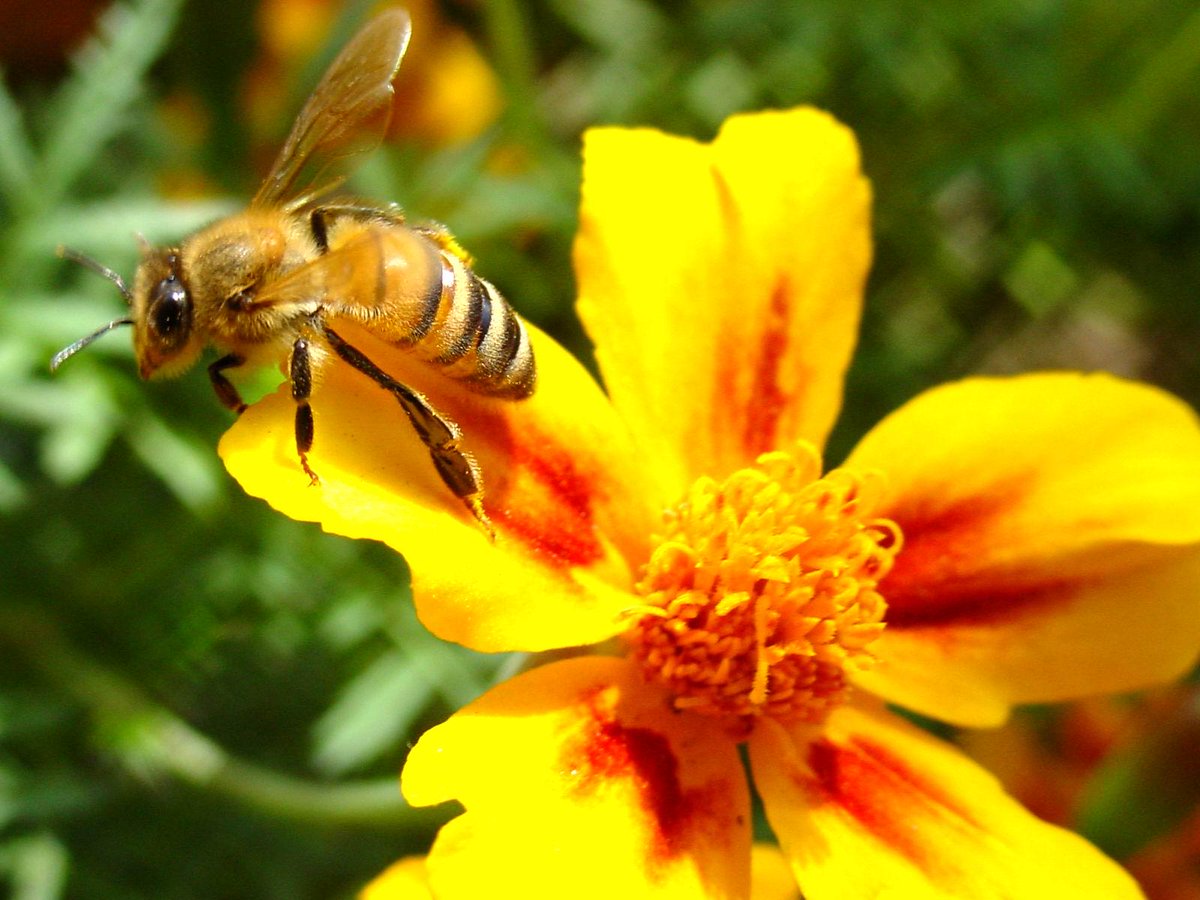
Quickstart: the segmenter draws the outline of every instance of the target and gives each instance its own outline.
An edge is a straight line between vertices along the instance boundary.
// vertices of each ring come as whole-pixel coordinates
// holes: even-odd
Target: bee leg
[[[456,423],[437,412],[424,396],[392,378],[326,325],[323,333],[335,353],[348,364],[391,393],[398,401],[416,432],[428,449],[435,468],[446,486],[461,500],[494,541],[495,531],[482,505],[483,489],[481,473],[473,457],[458,446],[462,433]]]
[[[308,401],[312,387],[312,373],[309,341],[302,337],[293,343],[289,369],[292,396],[296,404],[294,431],[296,447],[301,467],[310,479],[310,484],[315,486],[320,483],[319,478],[309,465],[307,455],[313,444],[315,430],[312,410]]]
[[[208,366],[209,378],[215,392],[223,405],[240,415],[247,407],[234,385],[222,374],[224,370],[240,366],[245,363],[245,359],[238,354],[230,353],[217,360]]]

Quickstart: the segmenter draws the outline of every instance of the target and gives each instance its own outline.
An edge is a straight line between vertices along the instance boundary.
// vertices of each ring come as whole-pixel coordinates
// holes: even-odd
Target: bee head
[[[203,341],[193,326],[193,301],[181,271],[178,250],[173,248],[155,248],[146,246],[136,274],[131,298],[132,318],[135,327],[134,342],[141,377],[147,379],[160,375],[177,374],[194,362],[203,349]]]
[[[58,255],[78,263],[104,277],[115,285],[131,308],[131,314],[110,322],[55,354],[50,363],[52,373],[68,359],[106,333],[120,326],[133,325],[135,350],[141,376],[146,379],[162,374],[168,375],[180,372],[193,362],[203,349],[203,340],[198,338],[193,327],[192,299],[181,276],[178,250],[154,248],[142,241],[142,256],[132,292],[119,273],[70,248],[58,247]]]

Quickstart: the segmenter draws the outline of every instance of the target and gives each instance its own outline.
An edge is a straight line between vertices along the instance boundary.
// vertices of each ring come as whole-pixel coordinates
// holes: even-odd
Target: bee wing
[[[283,198],[296,195],[293,187],[306,163],[314,159],[323,170],[325,164],[378,146],[385,132],[393,93],[392,83],[407,47],[411,32],[411,19],[406,10],[394,9],[381,13],[366,24],[336,57],[302,108],[268,175],[251,203],[259,207],[280,203]]]

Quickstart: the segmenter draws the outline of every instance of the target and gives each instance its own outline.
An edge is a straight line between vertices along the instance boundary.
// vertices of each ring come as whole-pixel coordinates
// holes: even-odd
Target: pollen
[[[897,524],[873,515],[883,491],[881,475],[836,468],[822,478],[819,454],[805,443],[793,450],[770,452],[720,482],[707,478],[698,479],[682,502],[665,513],[663,532],[635,588],[645,602],[629,611],[635,621],[625,637],[648,678],[666,685],[676,708],[730,719],[732,728],[745,728],[759,715],[785,722],[818,722],[849,697],[851,676],[875,663],[869,648],[883,630],[886,604],[878,589],[903,541]]]

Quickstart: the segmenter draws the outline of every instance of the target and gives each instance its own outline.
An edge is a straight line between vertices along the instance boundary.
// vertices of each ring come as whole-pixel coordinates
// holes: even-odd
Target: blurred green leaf
[[[9,895],[12,900],[56,900],[64,895],[69,867],[69,854],[60,841],[50,834],[43,832],[0,844],[0,873],[7,873],[12,890]]]
[[[193,438],[182,436],[164,425],[156,417],[145,415],[130,424],[125,433],[132,449],[150,471],[158,475],[177,498],[193,510],[203,511],[213,506],[219,495],[223,472],[210,447]]]
[[[104,146],[121,128],[128,107],[141,94],[145,73],[164,49],[180,7],[180,0],[142,0],[127,6],[119,4],[112,6],[98,24],[98,35],[84,47],[76,60],[75,73],[56,96],[48,118],[50,125],[45,136],[43,153],[36,171],[38,194],[44,208],[52,206],[67,192],[93,160],[98,148]]]
[[[15,100],[5,85],[0,72],[0,194],[8,205],[22,211],[28,210],[34,205],[37,186],[32,175],[36,165],[35,155],[27,134],[21,112]]]

